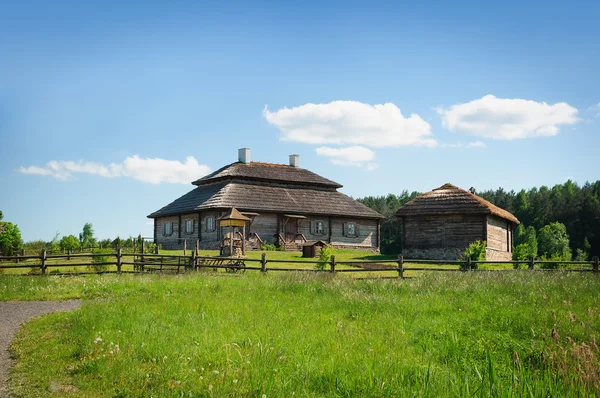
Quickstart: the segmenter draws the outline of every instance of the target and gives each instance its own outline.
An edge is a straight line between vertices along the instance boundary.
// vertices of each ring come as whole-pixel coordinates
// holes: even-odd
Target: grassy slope
[[[79,312],[55,314],[28,323],[13,345],[13,353],[20,358],[12,374],[11,386],[16,396],[293,396],[408,396],[521,395],[530,391],[535,395],[564,395],[568,392],[591,393],[600,378],[597,347],[593,348],[600,331],[598,300],[600,280],[593,275],[524,273],[500,274],[436,274],[403,281],[355,281],[323,275],[270,274],[250,274],[230,276],[209,273],[181,276],[102,276],[59,278],[0,277],[0,298],[103,298],[87,302]],[[579,354],[584,341],[594,358]],[[566,386],[571,381],[579,382],[579,386]],[[521,358],[515,365],[514,352]]]

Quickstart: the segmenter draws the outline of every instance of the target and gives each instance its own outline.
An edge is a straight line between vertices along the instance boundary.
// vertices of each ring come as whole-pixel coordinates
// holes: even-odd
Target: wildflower
[[[94,341],[95,344],[97,344],[102,341],[102,339],[99,335]]]
[[[238,381],[239,380],[235,379],[233,381],[234,384],[238,383]]]

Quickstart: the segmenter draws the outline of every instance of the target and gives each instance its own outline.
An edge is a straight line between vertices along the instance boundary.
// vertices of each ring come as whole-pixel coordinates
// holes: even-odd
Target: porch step
[[[286,243],[284,247],[284,251],[289,252],[301,252],[302,250],[302,246],[301,244],[291,243]]]

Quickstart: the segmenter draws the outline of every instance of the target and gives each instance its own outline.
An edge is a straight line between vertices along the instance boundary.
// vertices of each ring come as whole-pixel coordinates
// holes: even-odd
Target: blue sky
[[[600,143],[600,44],[600,2],[318,2],[306,1],[285,5],[274,2],[229,2],[173,1],[107,2],[3,2],[0,6],[0,145],[0,207],[6,220],[19,224],[24,240],[50,239],[56,234],[78,234],[85,222],[92,222],[99,238],[153,233],[147,215],[193,188],[188,182],[237,159],[237,148],[250,146],[252,160],[285,164],[290,153],[300,153],[300,165],[344,185],[342,191],[354,197],[432,189],[448,181],[462,187],[519,189],[559,183],[572,179],[581,184],[598,179],[597,150]]]

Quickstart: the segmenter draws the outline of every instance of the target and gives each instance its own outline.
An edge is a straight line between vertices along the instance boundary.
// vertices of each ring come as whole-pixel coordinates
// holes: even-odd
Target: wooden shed
[[[304,244],[303,247],[302,254],[303,252],[302,257],[309,258],[313,258],[319,256],[319,253],[322,248],[327,245],[327,243],[320,240],[316,240],[318,241],[310,241]]]
[[[396,215],[400,218],[402,226],[402,253],[407,258],[450,260],[457,259],[464,251],[468,245],[477,240],[487,241],[486,259],[491,260],[510,260],[512,256],[514,227],[519,224],[518,219],[507,211],[496,206],[475,194],[459,188],[451,184],[445,184],[440,187],[419,196],[407,203],[397,211]]]

